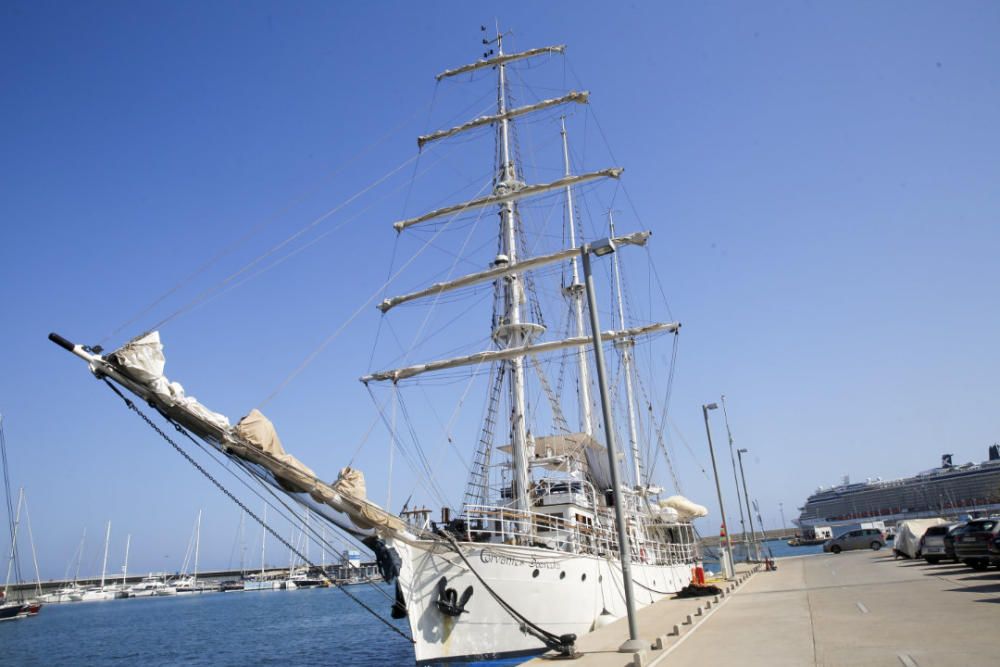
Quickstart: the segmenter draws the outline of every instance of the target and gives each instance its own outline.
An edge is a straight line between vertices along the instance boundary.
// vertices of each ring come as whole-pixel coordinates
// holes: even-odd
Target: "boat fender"
[[[376,538],[370,546],[375,555],[377,567],[385,582],[390,583],[395,580],[399,574],[401,566],[401,560],[395,549],[386,545],[384,541]]]
[[[397,579],[395,590],[395,600],[391,609],[391,617],[398,620],[407,617],[408,611],[403,593],[399,582]]]
[[[468,586],[459,598],[456,590],[452,588],[447,588],[447,579],[443,576],[439,581],[437,586],[438,594],[438,598],[435,604],[440,611],[447,616],[453,617],[457,617],[466,612],[465,606],[473,594],[473,586]]]

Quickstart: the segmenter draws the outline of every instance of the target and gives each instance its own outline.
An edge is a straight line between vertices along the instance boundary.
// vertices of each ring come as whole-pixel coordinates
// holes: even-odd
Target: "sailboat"
[[[194,541],[193,574],[187,575],[187,569],[191,553],[191,547],[190,542],[182,569],[184,574],[173,581],[172,584],[178,594],[185,594],[215,592],[219,590],[218,586],[198,580],[198,572],[200,548],[200,542],[202,511],[199,509],[193,535]]]
[[[71,595],[72,601],[82,601],[86,602],[97,601],[101,601],[115,599],[118,590],[108,588],[105,584],[107,560],[110,537],[111,526],[111,522],[107,521],[106,536],[102,566],[102,572],[100,586],[88,588],[77,594]]]
[[[641,231],[577,243],[572,198],[580,186],[621,178],[621,168],[571,174],[565,128],[561,129],[564,166],[561,178],[533,184],[525,181],[514,144],[514,125],[547,109],[588,102],[589,93],[576,91],[516,108],[510,101],[510,67],[564,54],[562,44],[509,53],[504,50],[504,35],[498,31],[480,60],[438,74],[438,81],[464,76],[476,84],[491,70],[496,76],[496,109],[487,115],[418,138],[419,147],[490,126],[496,131],[491,193],[393,223],[398,235],[437,221],[442,228],[458,216],[490,210],[498,214],[497,253],[487,268],[381,301],[383,315],[403,304],[417,304],[479,286],[493,291],[493,311],[484,328],[491,347],[485,351],[365,374],[360,380],[369,388],[387,382],[394,392],[407,381],[433,373],[489,371],[488,403],[461,510],[453,516],[446,507],[438,524],[384,508],[369,500],[362,471],[343,467],[334,483],[327,483],[285,449],[272,423],[256,408],[236,424],[192,398],[164,375],[165,359],[158,331],[142,334],[111,354],[50,333],[50,340],[81,359],[137,412],[129,393],[151,405],[186,437],[202,439],[238,463],[247,474],[291,497],[374,552],[383,578],[396,586],[393,617],[407,618],[417,664],[515,658],[549,652],[573,656],[575,638],[626,614],[626,597],[632,593],[638,607],[651,604],[687,586],[700,557],[691,520],[707,512],[681,495],[660,499],[663,489],[653,484],[642,460],[633,380],[639,375],[631,352],[637,342],[680,330],[677,322],[653,322],[628,326],[621,310],[621,279],[615,266],[619,308],[615,329],[600,329],[590,260],[647,243],[651,232]],[[534,255],[521,220],[525,201],[552,193],[565,193],[569,222],[563,248]],[[630,479],[618,482],[619,457],[613,454],[616,429],[604,376],[603,345],[614,345],[625,381]],[[571,331],[567,337],[543,341],[547,331],[537,308],[535,282],[550,277],[556,267],[570,277],[556,292],[569,303]],[[561,410],[562,396],[546,380],[537,360],[557,355],[576,363],[578,423],[572,428]],[[531,382],[551,403],[549,413],[531,406],[528,391],[530,371],[538,375]],[[601,413],[595,415],[592,376],[600,387]],[[494,447],[494,434],[506,438],[508,444]]]
[[[8,620],[37,615],[42,607],[40,601],[24,599],[22,591],[19,599],[12,599],[11,592],[11,576],[14,575],[17,581],[21,581],[21,571],[18,557],[17,540],[19,531],[21,511],[25,503],[23,487],[19,492],[16,512],[14,512],[11,501],[11,493],[3,418],[0,414],[0,461],[2,468],[9,532],[11,539],[11,546],[4,588],[0,592],[0,620]],[[33,538],[32,540],[32,550],[34,553]]]
[[[261,563],[260,572],[248,575],[244,582],[243,591],[281,590],[282,582],[277,578],[266,573],[265,568],[266,538],[267,532],[266,528],[262,530],[261,549]],[[263,514],[263,521],[266,526],[267,519],[267,506],[265,504]]]

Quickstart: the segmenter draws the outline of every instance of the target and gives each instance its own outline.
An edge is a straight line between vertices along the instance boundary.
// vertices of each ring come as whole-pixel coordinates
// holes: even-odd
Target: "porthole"
[[[539,575],[539,571],[540,570],[537,569],[533,570],[532,575],[533,578],[537,578]]]
[[[603,580],[603,575],[599,575],[599,582],[602,582]]]
[[[587,577],[586,573],[583,573],[581,576],[581,582],[586,581],[586,577]]]
[[[561,571],[560,574],[559,578],[562,580],[563,578],[564,580],[566,575],[565,571]]]

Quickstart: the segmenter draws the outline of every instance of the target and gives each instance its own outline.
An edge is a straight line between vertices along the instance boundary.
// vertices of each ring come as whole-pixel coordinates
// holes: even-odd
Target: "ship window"
[[[535,569],[532,574],[533,579],[534,578],[537,578],[539,575],[539,570],[537,569]]]
[[[560,580],[565,579],[566,574],[565,571],[561,571],[559,576]]]

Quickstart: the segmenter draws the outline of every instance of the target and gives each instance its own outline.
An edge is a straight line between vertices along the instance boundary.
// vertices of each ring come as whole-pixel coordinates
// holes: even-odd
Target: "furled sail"
[[[451,77],[483,68],[495,66],[529,58],[540,55],[555,53],[563,53],[565,50],[565,45],[556,45],[554,46],[541,47],[514,54],[500,54],[493,58],[483,59],[467,65],[445,71],[437,75],[436,79],[440,81],[445,78]]]
[[[385,299],[376,307],[384,313],[398,305],[425,297],[494,280],[503,276],[535,269],[580,255],[580,248],[569,248],[545,255],[526,259],[512,264],[504,264],[482,272],[467,275],[452,281],[436,283],[420,291]],[[643,231],[612,238],[611,243],[616,246],[633,245],[645,245],[652,232]]]
[[[398,535],[409,531],[400,519],[365,498],[363,475],[349,468],[343,469],[335,484],[329,484],[318,478],[312,470],[286,451],[272,423],[255,408],[233,428],[225,415],[211,411],[192,397],[186,396],[181,385],[164,377],[165,357],[158,332],[151,332],[133,340],[104,358],[81,345],[76,345],[55,334],[50,334],[50,339],[87,362],[92,372],[99,378],[109,378],[156,408],[162,415],[212,444],[226,454],[237,458],[267,473],[273,482],[287,492],[307,495],[312,500],[348,516],[352,524],[336,521],[337,525],[359,536],[370,535],[372,529],[382,529]]]
[[[509,110],[504,113],[478,117],[461,125],[418,137],[417,141],[420,148],[429,142],[449,137],[474,128],[489,125],[502,120],[509,120],[529,113],[572,102],[584,104],[588,102],[589,95],[587,91],[573,91],[562,97],[548,99],[529,105]]]
[[[454,213],[474,210],[495,204],[499,204],[549,192],[570,186],[583,184],[601,178],[619,178],[624,169],[620,168],[609,168],[599,171],[565,177],[549,183],[527,185],[518,189],[499,192],[458,204],[447,206],[413,218],[393,223],[393,227],[400,232],[407,228],[420,223]]]
[[[385,381],[390,380],[394,382],[428,372],[470,365],[475,365],[526,356],[526,355],[547,353],[573,347],[580,347],[589,345],[593,342],[591,336],[582,336],[530,345],[480,352],[470,355],[369,374],[359,379],[366,384],[373,381]],[[679,323],[658,323],[621,330],[603,331],[600,339],[605,342],[636,337],[661,332],[670,332],[679,330]]]

